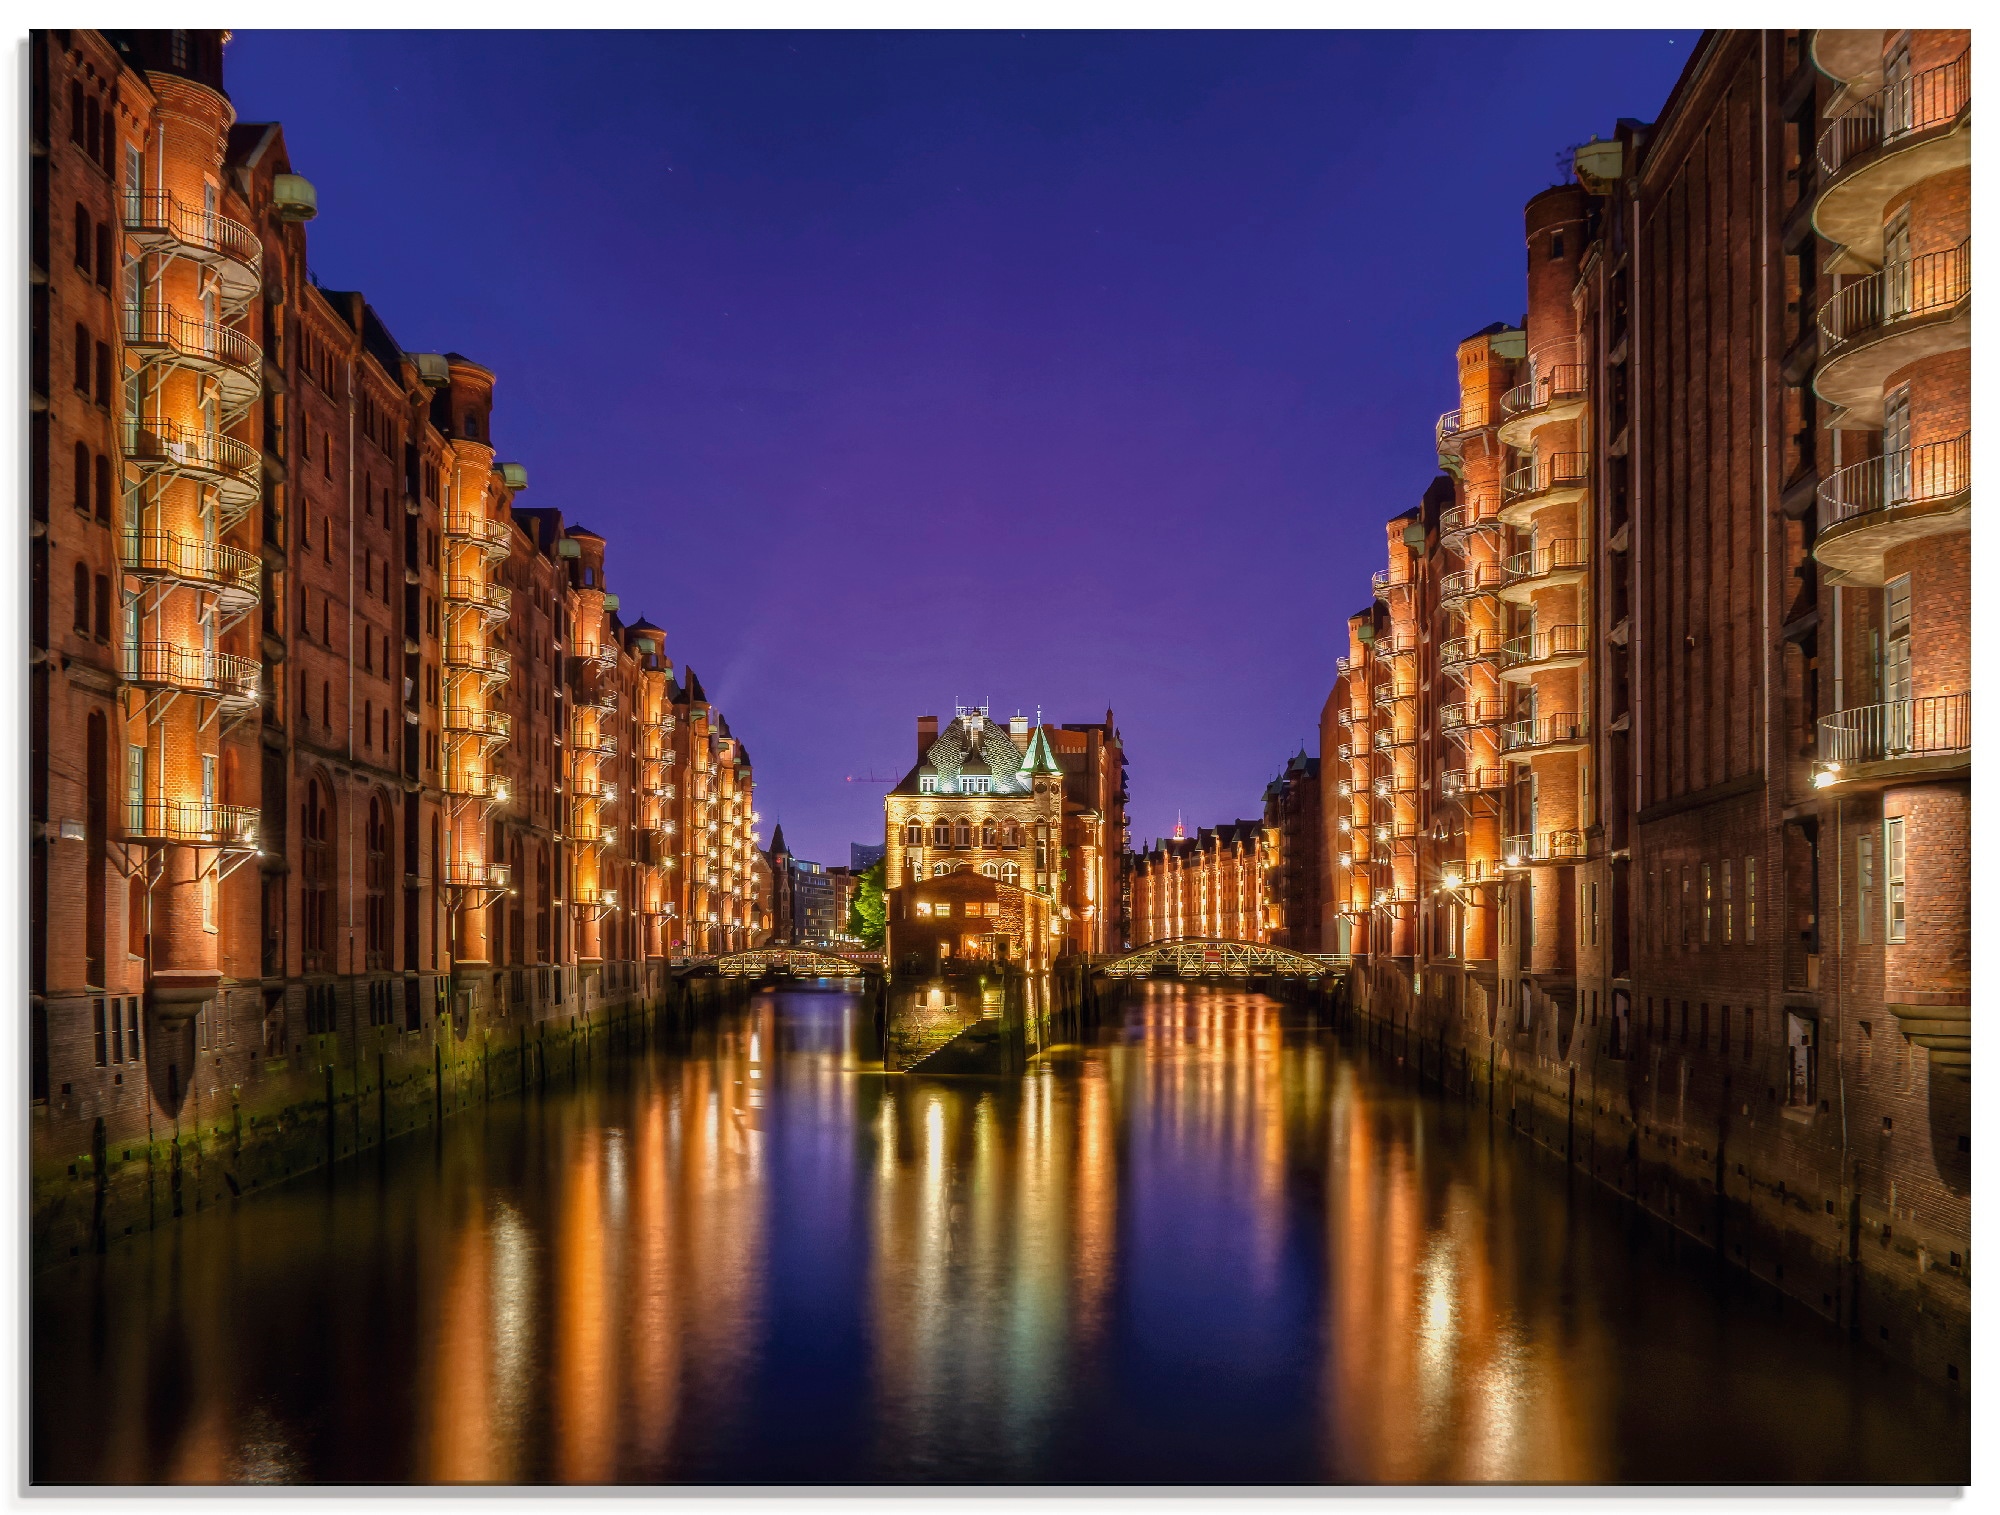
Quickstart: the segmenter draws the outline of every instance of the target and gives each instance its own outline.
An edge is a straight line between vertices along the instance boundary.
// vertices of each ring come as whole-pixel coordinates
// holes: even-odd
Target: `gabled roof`
[[[1050,743],[1049,735],[1046,727],[1038,725],[1032,733],[1022,764],[1024,770],[1030,773],[1045,773],[1060,776],[1062,770]]]

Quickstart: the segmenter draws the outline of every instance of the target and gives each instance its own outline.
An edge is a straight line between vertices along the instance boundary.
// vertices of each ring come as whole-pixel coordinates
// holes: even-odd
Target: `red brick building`
[[[658,626],[621,620],[599,537],[549,511],[515,507],[528,475],[495,451],[495,376],[467,357],[406,352],[362,295],[323,289],[307,273],[305,224],[317,206],[276,125],[238,122],[223,87],[221,33],[70,31],[31,38],[31,1027],[37,1244],[76,1247],[131,1218],[174,1211],[257,1175],[259,1146],[241,1135],[302,1104],[349,1098],[393,1127],[398,1109],[487,1046],[657,993],[672,954],[752,944],[764,931],[749,758],[690,674],[679,684]]]
[[[1157,941],[1189,937],[1259,943],[1271,940],[1267,927],[1267,891],[1271,860],[1265,824],[1260,820],[1242,820],[1199,829],[1192,838],[1179,832],[1128,858],[1132,916],[1129,945],[1136,948]]]
[[[1505,1104],[1512,1120],[1783,1291],[1944,1380],[1969,1372],[1969,36],[1967,32],[1710,32],[1657,119],[1577,149],[1572,178],[1528,201],[1526,324],[1495,323],[1459,344],[1457,402],[1436,428],[1442,477],[1389,530],[1374,603],[1356,613],[1325,714],[1328,924],[1353,945],[1357,1004],[1407,1037],[1434,1074]]]
[[[1266,788],[1264,818],[1265,877],[1263,881],[1262,940],[1296,951],[1313,954],[1322,951],[1322,897],[1324,884],[1322,800],[1320,786],[1320,761],[1301,750]]]

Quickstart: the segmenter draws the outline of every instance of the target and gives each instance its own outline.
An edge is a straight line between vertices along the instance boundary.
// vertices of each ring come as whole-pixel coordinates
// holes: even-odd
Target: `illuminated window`
[[[1744,858],[1743,872],[1744,880],[1744,939],[1747,944],[1754,944],[1756,940],[1756,860],[1754,856]]]
[[[1891,944],[1906,941],[1906,926],[1904,817],[1896,816],[1885,818],[1884,868],[1886,889],[1887,921],[1886,940]]]
[[[933,845],[937,847],[949,847],[951,830],[949,821],[941,818],[932,825],[932,833]]]
[[[1733,861],[1726,859],[1721,863],[1722,907],[1722,937],[1724,946],[1734,942],[1734,884]],[[1725,1028],[1724,1044],[1726,1049],[1727,1040]]]
[[[923,825],[921,821],[916,819],[911,819],[906,823],[904,840],[906,846],[917,847],[923,844]]]
[[[1712,865],[1704,863],[1701,867],[1702,901],[1702,943],[1705,947],[1711,944],[1713,937],[1714,898]]]

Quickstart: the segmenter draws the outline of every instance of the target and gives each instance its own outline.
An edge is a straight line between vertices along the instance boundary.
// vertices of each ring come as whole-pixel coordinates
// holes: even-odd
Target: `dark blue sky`
[[[880,840],[882,789],[847,777],[899,776],[914,756],[914,718],[964,700],[1081,721],[1115,708],[1130,758],[1134,837],[1256,813],[1263,784],[1315,729],[1349,613],[1366,601],[1388,516],[1413,504],[1435,471],[1430,424],[1453,400],[1453,347],[1462,335],[1523,310],[1521,204],[1558,176],[1561,150],[1661,106],[1697,33],[251,33],[230,45],[227,83],[242,118],[282,120],[295,168],[318,185],[311,263],[324,285],[365,290],[406,349],[459,349],[497,371],[496,442],[531,472],[528,500],[603,532],[624,612],[663,624],[676,663],[695,668],[753,755],[766,831],[780,816],[796,853],[844,863],[849,840]]]

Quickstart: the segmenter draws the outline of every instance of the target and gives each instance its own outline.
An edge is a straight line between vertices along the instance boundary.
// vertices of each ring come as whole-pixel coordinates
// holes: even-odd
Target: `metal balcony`
[[[1920,180],[1970,162],[1969,114],[1971,101],[1969,53],[1881,89],[1855,103],[1831,122],[1818,141],[1816,157],[1822,186],[1813,209],[1813,227],[1823,238],[1845,247],[1868,264],[1881,261],[1883,213],[1891,199]]]
[[[474,547],[493,559],[505,559],[510,549],[510,527],[504,522],[471,512],[449,512],[444,518],[444,532],[447,540],[465,543]]]
[[[246,806],[160,799],[124,801],[125,836],[132,840],[215,847],[228,851],[255,851],[261,814],[256,808]]]
[[[200,316],[187,316],[168,308],[126,309],[122,315],[122,333],[126,346],[148,364],[166,364],[199,372],[216,382],[225,419],[233,424],[261,395],[263,354],[259,346],[240,331]]]
[[[1515,525],[1526,524],[1526,515],[1545,507],[1574,502],[1582,498],[1588,483],[1588,455],[1581,452],[1565,452],[1548,455],[1506,475],[1502,482],[1501,519]]]
[[[490,681],[504,681],[511,672],[511,655],[496,646],[484,645],[462,640],[446,640],[443,656],[444,666],[455,672],[468,672]]]
[[[1580,625],[1561,625],[1507,640],[1500,661],[1501,677],[1518,682],[1540,672],[1579,666],[1586,659],[1588,646],[1587,628]]]
[[[1414,728],[1407,733],[1399,733],[1394,724],[1385,724],[1374,731],[1372,744],[1376,751],[1387,752],[1399,747],[1416,746],[1418,738]]]
[[[1440,727],[1447,733],[1478,730],[1497,726],[1506,718],[1508,701],[1496,698],[1480,698],[1441,705],[1439,712]]]
[[[1571,713],[1554,713],[1508,723],[1502,730],[1502,749],[1510,755],[1530,756],[1580,750],[1588,744],[1588,724]]]
[[[1446,639],[1440,646],[1440,665],[1448,671],[1458,671],[1481,665],[1496,665],[1500,659],[1501,643],[1498,636],[1487,631]]]
[[[1883,386],[1890,374],[1926,356],[1970,346],[1970,238],[1957,246],[1898,262],[1848,283],[1823,304],[1817,316],[1822,338],[1820,359],[1813,378],[1814,393],[1860,420],[1880,422]]]
[[[1414,656],[1418,649],[1420,639],[1415,632],[1392,632],[1377,637],[1373,645],[1374,656],[1379,662]]]
[[[1435,436],[1437,452],[1450,453],[1461,450],[1467,440],[1487,430],[1495,419],[1483,404],[1464,406],[1442,413],[1436,424]]]
[[[1841,469],[1819,483],[1819,530],[1813,545],[1813,557],[1839,573],[1843,582],[1874,585],[1884,582],[1883,554],[1898,545],[1932,535],[1968,529],[1971,488],[1970,440],[1968,432],[1956,438],[1889,453]]]
[[[1444,575],[1440,581],[1440,605],[1449,608],[1475,597],[1496,594],[1506,580],[1506,571],[1501,563],[1491,560],[1469,565]]]
[[[242,608],[258,600],[261,591],[262,559],[255,554],[233,546],[207,542],[166,531],[127,530],[120,533],[120,560],[127,571],[143,579],[179,584],[215,593],[233,608]]]
[[[1439,514],[1439,539],[1447,546],[1452,546],[1461,538],[1476,531],[1493,529],[1500,526],[1498,493],[1488,487],[1467,491],[1467,498],[1460,504],[1448,508]]]
[[[576,647],[571,654],[577,662],[601,668],[615,665],[619,651],[615,643],[606,640]]]
[[[1589,562],[1589,542],[1582,538],[1559,538],[1547,541],[1532,549],[1512,555],[1506,560],[1504,584],[1500,592],[1502,598],[1514,603],[1526,603],[1534,591],[1577,583],[1586,575]]]
[[[511,606],[511,590],[501,584],[464,576],[450,576],[445,579],[443,587],[448,609],[470,609],[488,621],[506,618]]]
[[[1376,570],[1372,576],[1372,588],[1378,598],[1385,597],[1391,589],[1408,589],[1413,582],[1410,568],[1407,564],[1399,567],[1390,567]]]
[[[581,778],[572,781],[568,788],[572,799],[594,803],[613,803],[617,800],[618,788],[616,782],[594,778]]]
[[[122,424],[122,450],[127,463],[150,476],[188,478],[215,489],[225,530],[261,499],[263,479],[262,456],[255,448],[226,435],[189,428],[172,421],[126,419]]]
[[[444,713],[444,728],[448,735],[472,737],[487,740],[504,742],[511,735],[511,716],[503,712],[462,706],[447,706]]]
[[[228,217],[185,203],[170,193],[127,188],[120,196],[124,232],[148,253],[194,261],[213,272],[222,306],[233,315],[241,312],[261,289],[261,242],[251,228]]]
[[[1502,866],[1510,870],[1537,866],[1574,864],[1587,857],[1587,845],[1582,831],[1575,829],[1559,829],[1548,831],[1516,835],[1506,838],[1502,845]]]
[[[1860,789],[1902,777],[1969,770],[1971,746],[1970,699],[1968,692],[1911,698],[1845,710],[1819,719],[1817,733],[1818,770],[1813,781],[1818,789]]]
[[[448,889],[478,892],[502,893],[509,888],[511,881],[510,867],[503,864],[447,860],[441,870],[442,881]]]
[[[1581,416],[1587,397],[1588,370],[1575,341],[1569,341],[1535,357],[1533,377],[1504,394],[1501,404],[1503,419],[1499,433],[1500,441],[1508,447],[1525,448],[1539,427]]]
[[[1373,689],[1372,702],[1376,709],[1391,709],[1398,703],[1416,698],[1416,689],[1401,689],[1394,678],[1383,678]]]
[[[572,750],[579,753],[589,753],[601,757],[609,757],[616,754],[617,744],[615,735],[594,721],[572,723],[569,745]]]
[[[449,795],[463,799],[467,798],[502,803],[509,798],[509,789],[503,775],[491,771],[467,772],[462,763],[447,763],[442,788]]]
[[[1463,769],[1446,770],[1440,777],[1441,794],[1448,799],[1459,799],[1478,794],[1499,792],[1507,786],[1504,767],[1482,765]]]
[[[241,706],[254,705],[260,698],[261,664],[252,659],[169,642],[149,641],[123,647],[120,671],[127,682],[138,686],[176,690],[219,700],[227,705]]]

